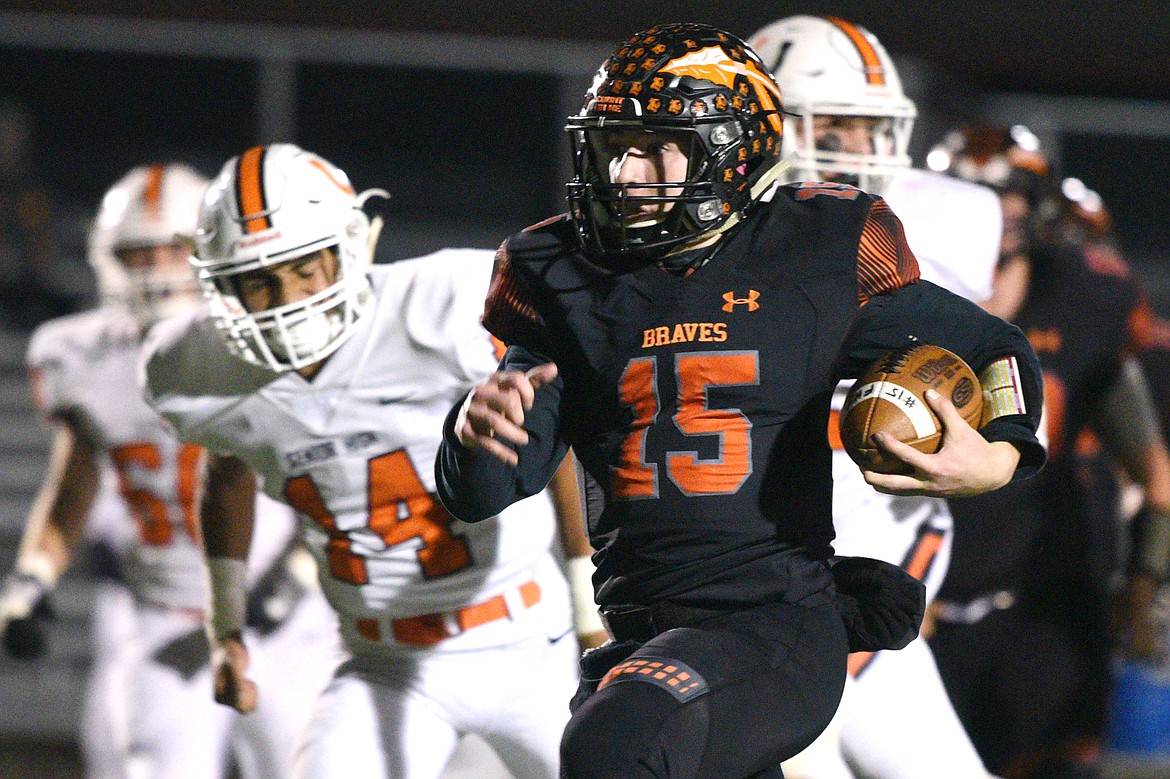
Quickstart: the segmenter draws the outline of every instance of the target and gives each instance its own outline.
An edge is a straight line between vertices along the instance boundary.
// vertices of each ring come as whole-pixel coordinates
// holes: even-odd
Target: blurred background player
[[[958,176],[988,184],[1001,193],[1005,235],[990,308],[1023,328],[1044,366],[1049,463],[1039,478],[986,496],[950,501],[957,527],[956,554],[933,610],[935,625],[931,643],[955,707],[989,769],[1008,778],[1098,776],[1096,762],[1104,736],[1109,695],[1109,663],[1115,645],[1112,585],[1118,541],[1117,512],[1096,494],[1102,481],[1086,469],[1084,450],[1077,451],[1084,429],[1094,430],[1107,451],[1144,490],[1144,504],[1134,522],[1135,540],[1125,573],[1126,630],[1132,637],[1148,636],[1154,582],[1165,577],[1170,549],[1170,464],[1154,407],[1134,355],[1150,342],[1152,315],[1141,289],[1118,256],[1087,250],[1085,230],[1075,228],[1070,200],[1059,192],[1036,137],[1024,127],[971,127],[955,132],[933,153],[935,164]]]
[[[119,559],[119,572],[134,600],[130,622],[117,607],[117,593],[98,600],[98,641],[97,689],[89,704],[94,719],[105,714],[110,741],[121,754],[121,770],[134,776],[207,778],[222,775],[232,715],[210,702],[209,654],[203,624],[207,598],[207,578],[200,549],[195,503],[200,449],[179,443],[165,422],[141,400],[136,372],[145,331],[160,318],[195,307],[200,298],[182,235],[191,236],[206,180],[185,166],[156,164],[134,168],[105,194],[90,237],[90,258],[99,279],[104,305],[93,311],[60,318],[40,326],[30,341],[28,360],[39,405],[57,425],[52,458],[40,495],[31,512],[13,572],[6,581],[0,606],[7,646],[18,651],[36,637],[35,616],[73,558],[101,484],[104,466],[113,465],[121,496],[135,524],[134,541]],[[268,612],[264,633],[291,638],[292,645],[281,647],[280,670],[292,676],[263,706],[267,728],[252,735],[246,750],[254,776],[287,777],[297,737],[307,722],[311,704],[337,658],[329,630],[312,626],[329,616],[320,596],[286,599],[283,613]],[[262,511],[263,541],[257,544],[264,563],[279,567],[293,527],[288,511],[270,505]],[[90,722],[85,729],[103,731],[101,722]],[[118,699],[124,706],[101,704]]]
[[[977,302],[990,296],[1001,231],[999,204],[991,189],[914,168],[907,150],[916,114],[915,104],[905,95],[895,65],[880,42],[865,29],[840,18],[803,16],[783,18],[757,31],[749,41],[772,71],[785,98],[784,155],[791,165],[786,175],[793,180],[823,180],[851,184],[883,196],[900,218],[923,277]],[[809,779],[861,776],[882,779],[988,776],[948,699],[926,641],[921,636],[903,650],[851,655],[850,676],[837,717],[815,744],[784,766],[786,776]],[[951,549],[953,522],[944,499],[893,496],[875,492],[841,446],[835,415],[829,425],[833,446],[833,506],[836,554],[875,557],[900,566],[926,583],[928,599],[934,597],[945,575]],[[833,409],[838,413],[851,381],[837,387]]]
[[[266,492],[296,508],[352,658],[340,668],[319,702],[296,773],[303,778],[438,777],[463,733],[481,736],[518,778],[557,776],[557,748],[576,681],[577,650],[566,583],[549,548],[556,531],[549,494],[538,495],[485,524],[467,525],[451,518],[434,496],[433,464],[446,412],[476,381],[495,370],[499,355],[480,322],[494,255],[489,251],[449,249],[420,258],[369,267],[376,235],[361,207],[373,190],[356,196],[345,173],[316,155],[286,143],[249,149],[226,164],[203,202],[193,261],[212,306],[156,328],[146,367],[149,397],[184,439],[212,450],[202,520],[213,585],[212,628],[224,662],[218,667],[217,699],[246,712],[255,701],[242,627],[241,573],[248,546],[254,473],[263,477]],[[587,553],[574,474],[567,460],[560,472],[562,532],[577,543],[570,556]]]

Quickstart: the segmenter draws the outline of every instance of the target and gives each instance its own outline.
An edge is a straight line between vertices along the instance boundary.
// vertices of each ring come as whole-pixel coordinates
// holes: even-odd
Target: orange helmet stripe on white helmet
[[[251,234],[272,228],[272,223],[267,214],[268,210],[265,197],[262,172],[266,147],[257,146],[249,149],[240,155],[237,168],[237,199],[246,232]]]
[[[144,188],[143,197],[144,209],[150,218],[159,219],[162,205],[162,188],[165,166],[159,163],[155,163],[148,166]]]
[[[874,85],[886,85],[886,78],[880,58],[876,50],[864,34],[852,23],[839,17],[825,16],[826,20],[843,31],[857,49],[864,64],[867,83]]]

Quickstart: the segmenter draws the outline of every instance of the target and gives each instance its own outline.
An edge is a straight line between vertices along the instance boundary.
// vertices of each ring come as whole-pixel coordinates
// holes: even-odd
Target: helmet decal
[[[333,184],[346,195],[355,195],[355,191],[348,181],[341,179],[328,167],[324,164],[322,160],[315,158],[309,158],[309,164],[321,172],[329,182]]]
[[[737,79],[746,79],[752,83],[760,100],[760,107],[768,113],[768,119],[778,133],[782,131],[779,100],[774,98],[772,93],[777,92],[774,81],[759,66],[757,62],[745,58],[736,60],[734,53],[730,57],[719,47],[709,47],[682,56],[668,62],[659,71],[704,80],[727,87],[742,97],[744,91],[737,86]],[[706,112],[706,105],[701,101],[694,101],[691,112],[701,114]]]

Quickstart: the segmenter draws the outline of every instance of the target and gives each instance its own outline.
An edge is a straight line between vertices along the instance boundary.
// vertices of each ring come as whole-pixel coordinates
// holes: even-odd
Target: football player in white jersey
[[[1001,214],[997,197],[990,189],[910,167],[908,148],[916,112],[885,49],[869,31],[840,18],[793,15],[757,31],[748,41],[772,71],[785,98],[786,122],[783,151],[793,180],[829,180],[851,184],[883,196],[899,216],[924,278],[977,302],[988,298],[999,253]],[[842,779],[860,775],[877,779],[962,779],[988,776],[948,699],[926,641],[921,636],[901,651],[851,655],[849,681],[836,718],[818,741],[784,766],[785,775],[800,779]],[[889,496],[872,490],[840,445],[834,412],[829,439],[834,442],[833,504],[837,554],[875,557],[902,566],[925,583],[929,600],[941,586],[949,558],[953,521],[944,499]],[[837,389],[833,408],[840,410],[848,384]]]
[[[90,259],[99,280],[104,304],[93,311],[59,318],[39,327],[30,341],[28,360],[38,406],[58,425],[49,467],[40,496],[32,508],[16,564],[0,598],[0,620],[7,637],[21,632],[72,560],[108,462],[117,474],[118,488],[136,526],[134,542],[124,556],[121,573],[133,598],[132,626],[123,632],[122,658],[100,657],[95,683],[120,695],[121,705],[102,706],[99,693],[91,698],[93,716],[109,716],[110,723],[86,723],[86,732],[106,729],[122,754],[121,765],[106,764],[122,776],[202,779],[223,775],[234,716],[209,702],[211,687],[210,656],[203,626],[208,596],[207,575],[200,546],[196,501],[200,448],[179,441],[164,420],[142,400],[137,375],[144,334],[153,321],[196,306],[200,295],[188,261],[190,249],[177,235],[193,235],[198,204],[208,181],[189,168],[174,163],[135,167],[106,193],[89,240]],[[318,593],[264,622],[265,641],[292,641],[281,653],[281,671],[296,667],[298,675],[263,707],[270,729],[247,738],[248,777],[287,777],[297,738],[306,726],[313,701],[328,678],[328,664],[336,661],[336,642],[317,625],[330,614]],[[289,511],[270,502],[263,510],[264,561],[279,567],[278,554],[295,530]],[[109,652],[109,642],[98,640],[98,650]]]
[[[450,406],[497,366],[497,351],[480,321],[493,261],[492,252],[456,248],[384,265],[370,266],[376,234],[361,206],[374,190],[356,195],[345,173],[318,156],[287,143],[249,149],[227,163],[202,202],[194,263],[210,306],[155,328],[145,367],[148,398],[184,438],[215,453],[210,462],[202,519],[213,584],[212,629],[223,659],[219,668],[218,699],[245,712],[253,705],[257,689],[248,676],[249,648],[239,638],[243,615],[240,579],[249,538],[247,512],[255,473],[269,495],[296,508],[351,658],[338,669],[317,708],[295,775],[312,779],[426,779],[439,776],[463,733],[483,737],[516,777],[556,777],[559,741],[576,681],[577,647],[567,585],[549,546],[556,532],[549,494],[541,493],[483,524],[465,524],[450,517],[434,495],[433,463]],[[569,531],[583,539],[575,475],[561,466],[570,490]]]

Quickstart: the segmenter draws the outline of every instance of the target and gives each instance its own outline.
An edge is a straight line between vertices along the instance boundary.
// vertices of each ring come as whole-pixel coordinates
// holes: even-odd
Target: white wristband
[[[245,562],[236,558],[222,557],[214,557],[207,560],[211,596],[209,622],[211,638],[218,642],[224,638],[241,633],[245,627],[247,580]]]
[[[54,590],[59,577],[59,572],[56,566],[48,555],[39,551],[30,551],[20,555],[14,568],[18,574],[30,576],[36,579],[47,590]]]
[[[580,637],[605,630],[595,601],[592,578],[596,568],[589,556],[576,556],[568,559],[566,565],[568,579],[572,596],[575,630]]]

